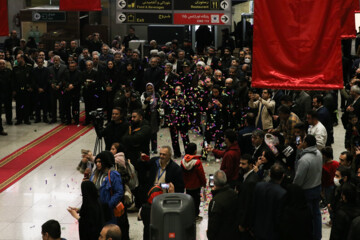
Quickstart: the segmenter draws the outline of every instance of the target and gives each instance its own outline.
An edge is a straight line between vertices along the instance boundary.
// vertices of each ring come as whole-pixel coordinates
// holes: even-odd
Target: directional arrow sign
[[[227,9],[229,7],[229,3],[227,1],[223,1],[220,3],[220,7],[223,9]]]
[[[126,7],[126,1],[124,0],[118,0],[118,4],[119,8],[124,9],[122,8]]]
[[[223,15],[221,18],[221,20],[224,24],[229,23],[227,22],[231,19],[226,15]]]
[[[118,18],[118,22],[123,23],[125,20],[126,22],[126,15],[122,13],[119,14],[117,20]]]

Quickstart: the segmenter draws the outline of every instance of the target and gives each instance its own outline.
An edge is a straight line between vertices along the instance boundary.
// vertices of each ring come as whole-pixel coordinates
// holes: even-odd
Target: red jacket
[[[185,184],[185,188],[188,189],[196,189],[206,185],[206,179],[204,170],[202,164],[201,160],[199,160],[201,156],[192,155],[186,154],[188,155],[185,155],[181,162],[181,166],[183,174],[183,179]]]
[[[324,164],[323,163],[322,179],[322,187],[329,187],[334,185],[333,179],[334,179],[335,174],[336,170],[339,166],[339,162],[333,160]]]
[[[232,146],[228,147],[225,151],[219,150],[214,149],[213,152],[216,158],[222,158],[222,161],[220,169],[224,171],[226,175],[228,183],[230,181],[236,180],[238,177],[241,154],[240,149],[237,142],[235,142]]]

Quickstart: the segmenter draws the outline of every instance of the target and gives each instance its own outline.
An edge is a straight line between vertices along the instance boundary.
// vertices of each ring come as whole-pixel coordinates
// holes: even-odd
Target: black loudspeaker
[[[165,193],[167,194],[162,194],[154,198],[151,209],[150,224],[150,240],[170,240],[174,239],[181,240],[196,240],[196,222],[195,217],[194,204],[193,200],[191,196],[183,193]]]

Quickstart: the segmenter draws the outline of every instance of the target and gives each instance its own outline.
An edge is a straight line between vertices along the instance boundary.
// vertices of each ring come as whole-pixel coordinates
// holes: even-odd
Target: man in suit
[[[207,48],[207,55],[204,59],[205,64],[212,67],[210,68],[214,69],[212,70],[219,69],[219,59],[216,55],[216,51],[215,47],[211,46]]]
[[[268,146],[265,142],[264,140],[265,134],[265,132],[259,129],[257,129],[253,131],[251,139],[253,147],[254,147],[254,151],[252,155],[253,160],[256,162],[260,156],[262,156],[264,151],[268,151],[271,152],[270,148]]]
[[[252,229],[256,239],[279,239],[279,217],[281,214],[286,190],[281,187],[281,183],[284,177],[285,170],[282,166],[278,164],[274,164],[270,170],[270,182],[261,182],[256,185],[254,192],[253,204],[254,214],[253,228]]]
[[[360,87],[358,85],[354,85],[351,87],[350,94],[354,100],[353,101],[346,109],[346,112],[352,113],[359,117],[360,117],[360,100],[359,102],[360,94]]]
[[[52,119],[49,123],[55,123],[57,120],[57,101],[59,101],[59,105],[61,121],[64,123],[65,121],[65,117],[63,111],[63,98],[62,93],[61,93],[64,87],[69,80],[69,72],[66,66],[60,63],[60,56],[56,55],[55,55],[53,59],[54,65],[50,66],[49,69],[50,74],[51,78],[50,99],[50,110]]]
[[[255,163],[254,160],[250,154],[245,154],[241,156],[240,161],[239,181],[241,183],[255,182],[259,182],[260,180],[259,176],[258,175],[254,170],[253,168]]]
[[[163,70],[158,65],[158,60],[156,57],[152,57],[150,60],[150,67],[146,69],[145,69],[143,81],[145,87],[145,84],[151,82],[155,87],[156,91],[158,91],[161,86],[163,82],[162,81],[164,74]]]
[[[83,124],[85,126],[89,124],[90,124],[91,119],[90,118],[90,112],[96,109],[99,105],[100,100],[100,96],[98,94],[101,84],[99,77],[99,75],[97,71],[93,69],[93,63],[91,60],[87,60],[89,61],[86,61],[86,69],[82,74],[82,83],[84,86],[83,90],[83,94],[85,106],[85,112],[86,116],[85,121]]]
[[[252,133],[256,128],[255,125],[255,114],[250,112],[246,114],[245,119],[245,127],[241,130],[238,133],[238,143],[241,150],[242,154],[252,154],[254,150],[254,148],[251,141]]]
[[[160,157],[154,157],[148,161],[144,161],[142,157],[138,165],[139,179],[140,183],[138,196],[140,201],[146,201],[146,195],[153,186],[157,184],[166,183],[172,183],[174,186],[175,192],[184,193],[184,184],[182,172],[181,167],[176,163],[172,159],[172,151],[171,147],[167,146],[162,146],[160,149]]]

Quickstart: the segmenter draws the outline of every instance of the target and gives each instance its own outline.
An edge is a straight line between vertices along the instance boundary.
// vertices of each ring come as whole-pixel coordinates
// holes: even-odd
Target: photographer
[[[94,123],[96,131],[99,133],[99,137],[104,137],[105,143],[105,148],[106,150],[110,150],[112,144],[116,142],[122,143],[122,138],[128,130],[129,128],[129,124],[124,116],[123,112],[121,108],[115,107],[112,111],[112,116],[111,120],[104,129],[101,123],[98,125]]]

